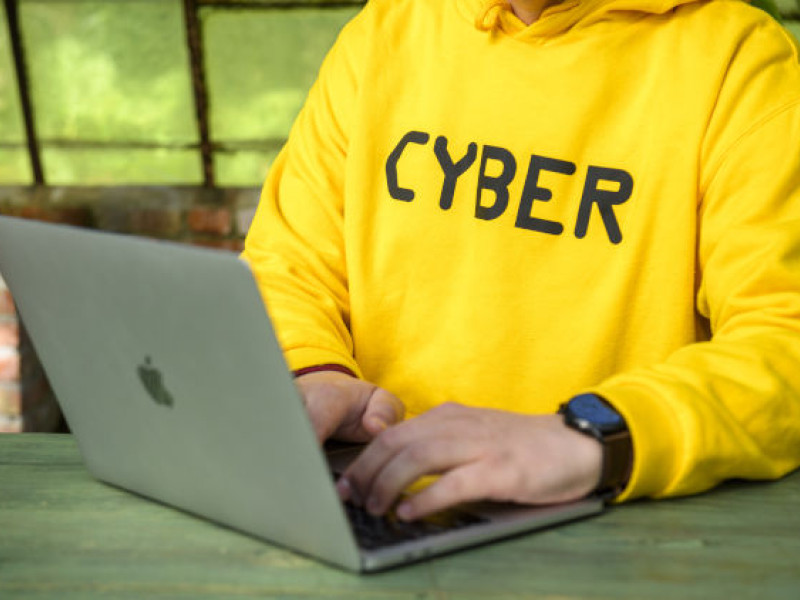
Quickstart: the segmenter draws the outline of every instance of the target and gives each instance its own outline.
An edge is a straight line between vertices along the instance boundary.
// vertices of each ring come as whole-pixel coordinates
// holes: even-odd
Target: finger
[[[430,411],[421,416],[408,421],[402,422],[386,429],[375,438],[349,467],[344,474],[351,486],[357,497],[366,499],[369,495],[376,477],[393,457],[407,448],[419,443],[423,443],[427,440],[437,440],[445,443],[452,435],[452,427],[434,412]]]
[[[340,499],[344,502],[352,501],[355,504],[360,505],[361,503],[353,489],[348,479],[344,476],[340,476],[336,482],[335,486]]]
[[[362,427],[368,433],[371,438],[377,435],[390,426],[398,423],[403,420],[405,413],[405,408],[402,402],[395,396],[389,392],[381,388],[376,387],[367,402],[367,405],[362,418]]]
[[[340,481],[344,480],[340,492],[347,492],[348,498],[357,505],[362,506],[361,498],[365,498],[371,488],[374,477],[399,448],[395,449],[395,443],[386,439],[399,437],[395,431],[405,424],[401,424],[385,431],[372,440],[349,466],[341,476]]]
[[[462,503],[483,500],[488,498],[486,482],[488,475],[479,463],[469,463],[460,467],[450,470],[429,486],[417,493],[403,500],[397,508],[396,513],[401,520],[410,521],[418,519]]]
[[[405,448],[392,457],[375,476],[366,498],[366,507],[369,512],[377,515],[385,513],[408,487],[423,476],[440,474],[463,465],[474,459],[473,450],[469,442],[432,439],[426,439]]]

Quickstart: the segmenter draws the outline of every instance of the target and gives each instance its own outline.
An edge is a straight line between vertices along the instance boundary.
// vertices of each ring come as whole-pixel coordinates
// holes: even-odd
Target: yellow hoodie
[[[501,0],[373,0],[341,33],[266,183],[244,254],[257,276],[291,368],[336,362],[400,396],[412,416],[446,400],[529,413],[551,412],[577,392],[592,391],[608,399],[626,418],[632,433],[636,465],[623,498],[695,493],[729,477],[775,478],[800,465],[800,72],[797,49],[788,34],[767,15],[737,0],[564,0],[527,28]]]

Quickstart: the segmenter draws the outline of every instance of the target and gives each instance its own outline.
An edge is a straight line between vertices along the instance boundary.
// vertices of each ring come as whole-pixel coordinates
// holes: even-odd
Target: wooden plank
[[[377,598],[693,598],[768,598],[800,598],[800,472],[778,483],[730,484],[717,491],[690,499],[635,503],[611,510],[600,517],[376,575],[354,576],[92,480],[82,467],[71,435],[0,435],[0,598]]]

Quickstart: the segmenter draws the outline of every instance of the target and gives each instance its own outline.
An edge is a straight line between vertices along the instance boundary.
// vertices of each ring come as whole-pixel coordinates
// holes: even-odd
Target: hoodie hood
[[[707,2],[712,0],[565,0],[546,9],[537,21],[527,26],[513,13],[508,0],[457,0],[464,15],[474,22],[476,28],[485,31],[501,31],[507,34],[533,38],[551,38],[577,29],[581,29],[602,20],[607,20],[612,13],[640,13],[657,15],[665,13],[681,5]]]

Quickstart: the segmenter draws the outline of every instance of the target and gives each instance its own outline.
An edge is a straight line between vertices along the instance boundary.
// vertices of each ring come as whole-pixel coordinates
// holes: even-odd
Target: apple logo
[[[164,385],[163,376],[160,370],[151,364],[151,356],[146,356],[144,364],[138,366],[137,371],[140,378],[146,390],[152,399],[158,404],[169,407],[173,406],[174,402],[172,396]]]

